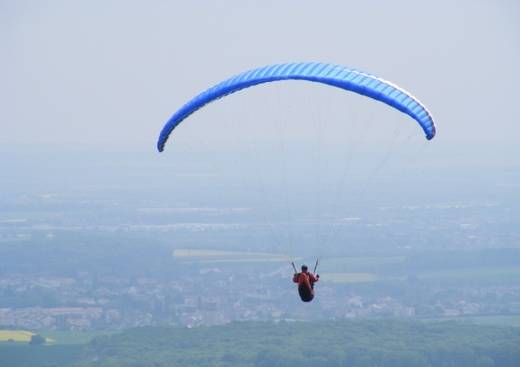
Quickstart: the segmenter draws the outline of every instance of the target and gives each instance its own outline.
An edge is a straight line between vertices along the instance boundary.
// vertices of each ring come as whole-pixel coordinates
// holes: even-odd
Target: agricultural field
[[[179,261],[190,262],[217,263],[228,262],[289,262],[293,260],[287,256],[278,254],[253,252],[226,251],[202,249],[175,249],[173,252],[173,258]]]
[[[492,284],[520,284],[520,267],[475,267],[473,268],[447,269],[432,271],[418,273],[417,276],[420,280],[429,283],[456,284],[477,284],[481,285]]]
[[[0,342],[6,342],[10,341],[19,342],[29,342],[34,333],[30,332],[31,331],[19,330],[0,330]]]
[[[483,286],[496,284],[509,285],[520,284],[520,266],[503,265],[483,266],[476,264],[472,266],[454,266],[444,267],[442,262],[424,269],[419,265],[414,264],[413,260],[404,256],[384,256],[380,257],[350,257],[328,258],[321,259],[322,281],[330,281],[336,283],[356,283],[389,282],[395,284],[411,278],[426,284],[452,286],[470,285]]]
[[[354,283],[365,283],[374,282],[379,280],[378,275],[371,273],[322,273],[320,280],[324,282],[341,283],[351,284]]]
[[[383,256],[381,257],[343,257],[323,259],[323,263],[327,263],[327,269],[334,272],[356,272],[360,271],[369,272],[380,270],[382,267],[390,265],[398,265],[404,263],[407,257],[403,256]]]
[[[27,367],[58,366],[63,367],[71,365],[79,359],[85,345],[80,344],[60,345],[44,345],[36,346],[25,343],[12,343],[2,342],[0,345],[0,366],[4,367]]]
[[[81,357],[81,354],[87,344],[96,336],[114,334],[106,332],[60,331],[42,331],[37,333],[46,338],[46,344],[42,345],[33,345],[29,344],[30,338],[34,333],[23,330],[0,330],[0,366],[19,367],[65,366],[70,366]]]
[[[459,318],[458,320],[461,321],[479,325],[486,325],[503,326],[520,327],[520,315],[491,315],[487,316],[475,316]]]
[[[39,331],[38,334],[45,338],[47,345],[59,345],[82,344],[86,344],[96,336],[113,334],[105,331]],[[36,333],[25,330],[16,330],[0,329],[0,342],[7,342],[28,343],[31,339],[31,337]]]
[[[45,331],[39,332],[40,335],[46,338],[47,342],[48,343],[56,345],[70,345],[85,344],[89,342],[94,338],[98,336],[105,335],[113,334],[113,332],[103,331],[58,331],[55,330],[51,331]]]

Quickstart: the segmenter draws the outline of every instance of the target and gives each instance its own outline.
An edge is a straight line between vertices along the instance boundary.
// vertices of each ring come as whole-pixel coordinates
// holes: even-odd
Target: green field
[[[80,344],[60,345],[48,345],[36,346],[25,343],[0,343],[0,366],[4,367],[50,367],[58,366],[63,367],[71,365],[79,359],[83,350],[84,346]]]
[[[339,283],[400,282],[412,275],[422,283],[431,284],[456,285],[485,285],[500,284],[507,285],[520,283],[520,266],[502,266],[498,265],[492,266],[478,266],[454,268],[443,268],[441,263],[438,268],[425,270],[416,267],[404,256],[383,256],[379,257],[346,257],[321,259],[322,280]]]
[[[420,273],[416,276],[421,280],[427,282],[449,284],[479,284],[483,285],[490,284],[516,284],[520,283],[520,267],[475,267],[473,268],[449,269]]]
[[[520,315],[491,315],[487,316],[480,316],[462,317],[455,320],[460,321],[481,325],[488,325],[505,326],[520,327]]]
[[[21,330],[0,330],[0,366],[19,367],[70,366],[80,358],[86,344],[90,342],[94,337],[104,335],[115,334],[106,332],[54,331],[39,331],[38,334],[46,338],[46,345],[33,345],[29,344],[30,338],[34,333],[29,331]]]
[[[43,331],[38,333],[44,337],[54,345],[58,345],[85,344],[97,336],[114,334],[113,332],[101,331]]]

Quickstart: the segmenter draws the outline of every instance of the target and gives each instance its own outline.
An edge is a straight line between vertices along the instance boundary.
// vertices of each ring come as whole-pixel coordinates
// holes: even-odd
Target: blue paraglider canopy
[[[187,117],[205,105],[225,96],[249,87],[264,83],[285,80],[302,80],[316,82],[332,86],[363,95],[384,103],[412,117],[422,128],[428,140],[432,139],[436,133],[436,128],[432,116],[425,106],[409,93],[396,85],[373,75],[357,70],[338,65],[314,62],[301,62],[270,65],[247,71],[230,78],[199,94],[183,106],[167,121],[160,134],[157,144],[158,151],[162,152],[171,132]]]

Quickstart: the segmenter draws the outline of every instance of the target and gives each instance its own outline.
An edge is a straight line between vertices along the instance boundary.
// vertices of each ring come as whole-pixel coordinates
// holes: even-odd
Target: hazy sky
[[[520,7],[516,1],[257,1],[16,1],[0,0],[0,41],[2,45],[0,101],[2,111],[0,144],[15,149],[23,144],[50,143],[56,146],[78,143],[153,149],[159,130],[175,109],[204,88],[245,69],[272,63],[296,61],[324,61],[356,67],[395,82],[416,95],[432,111],[438,126],[436,144],[444,150],[473,149],[484,156],[488,150],[499,150],[501,159],[517,162],[520,131],[518,116],[520,73]],[[409,119],[384,106],[323,88],[292,86],[269,87],[238,96],[235,103],[225,102],[193,119],[193,127],[186,127],[184,138],[193,140],[199,134],[223,137],[230,132],[219,124],[222,119],[240,120],[249,113],[247,124],[262,123],[280,108],[276,103],[288,103],[298,111],[298,103],[315,105],[314,110],[327,109],[326,117],[340,119],[357,109],[355,116],[367,114],[374,120],[387,119],[406,124]],[[304,126],[308,111],[288,116]],[[270,131],[253,131],[268,139]],[[337,136],[347,132],[338,127]]]
[[[0,166],[5,174],[0,179],[4,202],[14,202],[31,192],[40,197],[64,197],[70,205],[86,206],[84,198],[97,202],[106,197],[108,207],[115,196],[132,205],[186,207],[228,206],[249,207],[266,214],[266,222],[279,215],[290,224],[292,213],[319,219],[325,213],[341,218],[360,215],[356,201],[370,209],[383,205],[435,207],[439,202],[450,208],[478,208],[456,213],[453,225],[472,223],[484,234],[483,241],[508,247],[517,244],[503,239],[517,239],[520,179],[520,128],[517,109],[520,101],[520,2],[515,0],[479,1],[360,0],[356,1],[247,1],[46,1],[0,0],[0,71]],[[294,81],[260,86],[229,96],[197,112],[176,129],[162,155],[154,149],[159,131],[173,112],[197,93],[238,72],[267,64],[296,61],[321,61],[355,67],[390,80],[416,95],[432,112],[438,127],[436,138],[429,143],[413,119],[381,103],[328,86]],[[439,222],[443,214],[435,212],[416,238],[445,232]],[[431,246],[443,246],[443,239],[431,242]],[[90,223],[87,215],[79,222]]]

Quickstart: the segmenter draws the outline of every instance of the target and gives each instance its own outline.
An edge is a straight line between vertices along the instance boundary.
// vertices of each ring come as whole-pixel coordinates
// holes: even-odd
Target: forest
[[[45,345],[41,346],[0,344],[0,365],[15,367],[71,366],[76,367],[118,367],[213,366],[232,367],[236,366],[269,367],[303,366],[324,367],[452,367],[517,367],[520,363],[520,328],[476,325],[450,321],[408,321],[379,319],[375,320],[352,320],[317,322],[236,322],[222,326],[189,328],[171,327],[147,327],[130,329],[117,334],[97,336],[84,346],[72,345]]]

